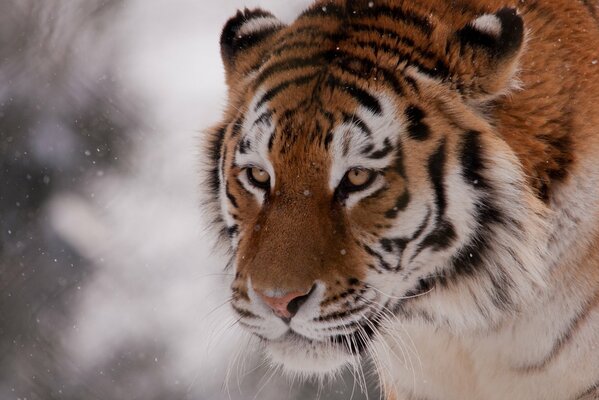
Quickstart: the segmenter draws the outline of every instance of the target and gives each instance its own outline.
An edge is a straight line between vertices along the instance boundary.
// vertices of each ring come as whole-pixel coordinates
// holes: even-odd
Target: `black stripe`
[[[252,319],[256,319],[261,318],[250,311],[239,307],[232,303],[231,304],[231,305],[234,310],[240,317],[245,318]]]
[[[400,35],[394,31],[382,28],[377,28],[383,35],[385,34],[397,44],[390,45],[380,41],[370,40],[365,40],[350,38],[348,43],[357,45],[360,48],[370,48],[380,54],[381,50],[391,56],[397,57],[402,61],[409,61],[420,62],[414,59],[414,57],[420,58],[424,61],[434,64],[440,62],[445,66],[444,70],[449,70],[449,68],[434,52],[417,47],[411,39]],[[366,32],[372,30],[361,24],[355,24],[362,30]]]
[[[425,217],[414,234],[411,239],[412,241],[415,240],[419,239],[422,234],[425,230],[428,225],[429,224],[432,213],[430,206],[427,206],[427,213]]]
[[[584,392],[576,396],[575,400],[594,400],[599,399],[599,380],[598,382],[591,386]]]
[[[238,208],[238,204],[236,198],[230,193],[228,183],[227,185],[226,183],[225,188],[226,195],[229,200],[233,206],[234,208]]]
[[[424,58],[435,61],[435,66],[431,68],[424,65],[416,60],[413,59],[407,55],[401,61],[408,61],[411,65],[415,66],[425,73],[437,78],[446,78],[449,74],[449,66],[436,55],[433,53],[426,50],[415,47],[411,47]],[[352,23],[351,28],[358,32],[372,33],[373,32],[378,34],[381,36],[387,36],[398,42],[405,41],[411,41],[405,43],[414,43],[412,40],[404,36],[393,30],[366,24]],[[391,49],[388,51],[398,51],[398,49],[393,50],[393,49],[382,43],[375,43],[374,48],[380,47],[383,48],[385,47]]]
[[[306,49],[317,48],[323,45],[319,43],[313,41],[297,40],[299,41],[291,42],[286,41],[276,46],[271,52],[270,50],[269,55],[274,56],[279,56],[285,52],[289,52],[294,51],[301,49]],[[319,32],[324,36],[327,33],[323,32]],[[262,63],[258,66],[262,65]]]
[[[343,122],[347,124],[353,125],[357,127],[364,132],[365,135],[369,137],[372,136],[372,131],[364,121],[360,118],[354,115],[350,115],[350,114],[344,112],[343,115]]]
[[[272,113],[269,109],[263,113],[254,121],[253,126],[254,126],[258,124],[269,124],[269,126],[272,122]]]
[[[213,169],[211,167],[208,181],[208,185],[211,192],[216,196],[220,189],[220,182],[219,169],[222,147],[227,126],[225,125],[217,130],[214,134],[209,145],[208,152],[208,158],[212,161]]]
[[[433,26],[427,18],[410,11],[406,11],[398,8],[386,6],[376,6],[378,7],[360,9],[360,17],[364,16],[368,17],[377,18],[384,16],[398,22],[404,22],[417,28],[428,37],[433,32]]]
[[[367,323],[360,324],[360,328],[355,330],[352,334],[340,335],[331,338],[332,343],[336,343],[344,346],[347,351],[351,354],[357,355],[363,353],[368,347],[369,343],[378,331],[379,328],[382,322],[382,314],[376,312],[374,315],[369,317]],[[381,308],[384,310],[388,309],[388,302]]]
[[[367,156],[368,158],[373,159],[380,159],[385,157],[389,154],[394,150],[394,148],[389,139],[390,138],[385,138],[384,140],[383,147],[382,149],[375,151]]]
[[[345,91],[348,94],[364,107],[372,112],[377,115],[382,115],[382,107],[377,99],[370,94],[366,91],[358,87],[353,84],[346,81],[342,81],[334,76],[329,76],[326,82],[329,87],[334,88]]]
[[[332,65],[344,72],[356,76],[359,80],[370,77],[370,74],[375,71],[383,75],[384,81],[385,84],[389,85],[396,95],[400,96],[404,96],[404,89],[396,74],[386,69],[382,66],[378,65],[367,59],[342,51],[338,51],[335,61]]]
[[[451,244],[457,237],[453,224],[445,220],[443,220],[440,225],[437,226],[434,231],[427,235],[419,245],[418,249],[414,256],[418,254],[423,250],[429,247],[436,251],[448,248]]]
[[[267,91],[263,96],[258,102],[255,108],[257,110],[265,103],[271,100],[278,94],[282,91],[293,85],[299,86],[307,83],[316,78],[317,74],[310,74],[306,75],[302,75],[280,83],[276,86]]]
[[[371,153],[374,149],[374,144],[370,143],[368,143],[364,145],[360,151],[362,155],[367,155]]]
[[[599,12],[599,2],[598,4],[596,0],[581,0],[583,5],[587,8],[592,17],[597,21],[595,22],[599,22],[599,17],[597,13]],[[599,384],[598,382],[598,386],[599,388]]]
[[[238,225],[232,225],[234,226],[227,227],[227,234],[231,239],[239,233],[239,229]]]
[[[429,157],[428,164],[428,171],[435,193],[435,203],[437,207],[437,220],[440,221],[443,217],[445,213],[447,205],[446,193],[444,184],[444,180],[446,156],[446,140],[443,139],[437,150]]]
[[[322,67],[327,65],[327,62],[333,59],[335,55],[334,51],[330,50],[314,53],[308,57],[294,57],[281,60],[266,67],[260,71],[258,76],[253,83],[254,88],[258,87],[265,81],[272,77],[273,75],[291,70],[309,67]]]
[[[430,130],[427,124],[422,121],[426,116],[423,110],[419,107],[415,105],[411,105],[406,108],[405,114],[409,124],[407,128],[408,133],[409,137],[415,140],[422,141],[427,140],[430,136]]]
[[[363,311],[367,306],[359,306],[353,309],[342,311],[338,311],[334,312],[314,318],[313,321],[318,322],[325,322],[333,320],[341,319],[356,313]]]
[[[231,126],[231,135],[230,133],[231,138],[233,138],[237,137],[240,132],[243,125],[243,116],[240,116]]]
[[[481,174],[485,168],[482,156],[482,145],[480,139],[480,132],[474,131],[470,131],[465,133],[462,139],[462,146],[460,154],[460,161],[462,168],[462,176],[467,183],[472,186],[485,189],[489,188],[489,186],[485,179]]]
[[[385,218],[392,219],[397,218],[397,215],[407,207],[410,201],[410,192],[406,189],[397,199],[394,207],[390,209],[385,212]]]
[[[379,263],[379,264],[383,269],[387,270],[391,270],[392,268],[384,259],[382,255],[377,252],[367,245],[363,245],[363,247],[369,255],[370,255],[378,259]]]
[[[277,132],[273,131],[271,134],[271,135],[268,142],[268,148],[269,152],[272,151],[273,145],[274,145],[275,133]]]
[[[446,156],[446,142],[444,138],[437,150],[430,157],[428,163],[428,172],[435,192],[436,216],[436,228],[424,238],[410,259],[413,260],[426,248],[431,247],[436,251],[447,248],[457,237],[453,224],[445,219],[445,214],[447,206],[446,189],[445,191],[444,179]]]
[[[238,149],[239,153],[244,154],[246,154],[248,149],[250,149],[251,145],[251,143],[249,139],[247,138],[245,138],[239,141]]]
[[[325,135],[324,144],[325,148],[327,151],[333,138],[333,134],[332,131],[330,131]]]

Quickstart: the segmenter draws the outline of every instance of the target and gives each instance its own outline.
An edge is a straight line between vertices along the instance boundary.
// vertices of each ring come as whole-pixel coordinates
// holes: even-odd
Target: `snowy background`
[[[310,0],[126,0],[2,0],[0,10],[0,398],[25,400],[218,399],[359,399],[363,397],[350,375],[319,390],[315,384],[291,383],[261,366],[260,354],[240,353],[248,340],[235,325],[226,303],[229,277],[223,270],[223,258],[212,250],[212,240],[199,206],[199,138],[203,129],[216,122],[223,107],[225,91],[218,42],[221,27],[237,8],[260,6],[290,22]]]

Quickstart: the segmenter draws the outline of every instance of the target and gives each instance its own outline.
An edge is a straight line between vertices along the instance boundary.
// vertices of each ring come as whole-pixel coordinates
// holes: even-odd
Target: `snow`
[[[142,398],[170,388],[190,399],[253,399],[265,370],[259,369],[238,384],[235,370],[227,391],[223,390],[228,365],[248,340],[237,327],[226,303],[231,270],[225,270],[226,258],[213,249],[212,237],[199,207],[199,141],[203,129],[217,121],[225,101],[225,87],[218,45],[220,29],[237,8],[261,6],[288,22],[311,1],[238,1],[207,2],[196,0],[130,0],[110,31],[122,44],[115,61],[125,90],[139,100],[134,106],[140,113],[144,127],[126,161],[126,172],[108,169],[98,170],[83,190],[63,190],[53,196],[48,207],[49,222],[59,236],[93,264],[93,274],[76,288],[77,295],[73,313],[73,328],[65,331],[62,340],[69,362],[75,365],[78,372],[104,374],[105,368],[132,350],[138,359],[157,366],[159,379],[152,379],[155,375],[136,373],[127,385],[130,398]],[[38,152],[60,163],[73,147],[59,128],[40,136]],[[288,398],[311,398],[311,386],[290,388],[285,380],[276,375],[260,393],[260,399],[281,399],[281,392]],[[257,369],[259,355],[249,354],[246,370]],[[140,343],[154,343],[155,354],[137,349]],[[91,157],[94,149],[86,149],[85,156]],[[340,389],[340,399],[347,395]]]

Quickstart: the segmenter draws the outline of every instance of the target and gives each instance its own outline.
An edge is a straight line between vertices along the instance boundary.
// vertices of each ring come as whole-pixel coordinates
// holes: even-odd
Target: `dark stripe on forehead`
[[[446,78],[449,74],[449,66],[435,54],[422,49],[417,49],[413,47],[412,49],[416,50],[416,54],[435,63],[434,67],[428,67],[423,64],[408,54],[407,54],[400,59],[403,61],[407,61],[412,65],[432,76],[438,78]],[[386,36],[400,42],[400,41],[411,40],[392,30],[371,25],[353,23],[351,26],[353,31],[357,33],[361,32],[362,34],[375,33],[379,34],[382,37]],[[383,43],[374,42],[373,44],[374,48],[379,48],[391,52],[399,52],[399,49],[395,49]]]
[[[294,85],[298,86],[303,85],[309,82],[317,77],[317,74],[313,73],[306,75],[302,75],[295,77],[290,80],[284,81],[280,83],[274,87],[268,90],[258,102],[255,108],[257,110],[263,105],[271,100],[281,92],[291,86]]]
[[[235,120],[235,121],[231,126],[231,131],[230,129],[231,134],[231,138],[236,138],[241,130],[243,123],[243,118],[241,115],[239,118]]]
[[[409,48],[405,49],[401,47],[391,46],[381,42],[372,40],[370,41],[351,38],[349,42],[353,44],[362,50],[369,49],[378,57],[385,55],[391,58],[393,57],[397,58],[396,64],[400,62],[405,62],[424,71],[434,71],[434,74],[438,76],[447,76],[449,73],[449,67],[442,61],[433,55],[430,59],[424,57],[413,49]],[[430,64],[428,66],[424,64]]]
[[[269,109],[263,113],[254,121],[253,126],[253,127],[258,124],[266,124],[270,125],[272,121],[272,113]]]
[[[352,125],[356,127],[362,131],[366,136],[371,137],[372,135],[372,131],[368,126],[362,119],[355,115],[351,115],[347,113],[344,112],[342,115],[344,123]]]
[[[409,105],[405,111],[406,117],[409,123],[407,130],[409,137],[415,140],[422,141],[427,140],[430,136],[430,130],[427,124],[423,122],[425,115],[424,111],[420,107],[413,105]]]
[[[421,47],[410,37],[404,35],[394,30],[370,24],[356,22],[352,22],[349,26],[353,32],[358,33],[358,37],[351,38],[359,43],[374,43],[373,47],[384,46],[395,51],[398,51],[402,48],[414,52],[423,58],[431,60],[435,60],[439,57],[435,53],[427,49]],[[370,33],[375,33],[382,39],[388,38],[390,42],[397,45],[393,47],[383,42],[367,41],[359,38],[368,35]]]
[[[375,18],[386,17],[396,22],[402,22],[416,28],[427,36],[431,34],[433,27],[430,21],[425,17],[410,11],[403,10],[399,8],[380,5],[371,7],[365,3],[359,4],[349,2],[347,10],[334,4],[320,4],[313,7],[302,14],[299,19],[317,16],[322,17],[332,17],[343,21],[350,20],[362,20],[365,18]]]
[[[246,154],[248,149],[252,146],[251,145],[250,139],[246,138],[245,138],[239,141],[238,148],[239,153],[244,154]]]
[[[368,59],[343,51],[337,51],[335,60],[332,65],[344,72],[352,75],[361,80],[366,78],[370,79],[373,73],[381,73],[384,79],[383,83],[391,87],[397,96],[404,96],[404,88],[397,75],[380,65],[378,65]],[[406,79],[406,83],[411,86],[411,85]],[[413,88],[417,92],[417,87]]]
[[[295,69],[299,69],[309,67],[321,67],[326,65],[327,60],[331,60],[334,56],[334,52],[330,50],[327,50],[310,55],[306,57],[293,57],[281,60],[267,66],[259,72],[258,77],[253,81],[254,88],[258,88],[262,83],[272,77],[273,75]]]
[[[326,82],[328,86],[334,89],[336,88],[345,92],[353,98],[362,106],[377,115],[382,115],[382,107],[377,99],[366,91],[346,81],[342,81],[332,75],[328,77]]]
[[[381,5],[381,6],[370,7],[364,8],[360,8],[357,15],[360,17],[368,17],[375,18],[383,16],[391,19],[397,22],[403,22],[419,29],[423,33],[428,36],[432,33],[433,26],[429,20],[425,17],[417,14],[411,11],[406,11],[398,8]]]

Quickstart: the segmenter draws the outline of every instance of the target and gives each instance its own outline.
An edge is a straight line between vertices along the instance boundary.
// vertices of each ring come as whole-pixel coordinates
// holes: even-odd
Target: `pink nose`
[[[288,293],[280,297],[272,297],[265,295],[260,291],[256,291],[260,297],[274,312],[279,317],[285,319],[290,319],[296,314],[299,308],[309,296],[311,291],[305,292],[301,292],[297,291]]]

